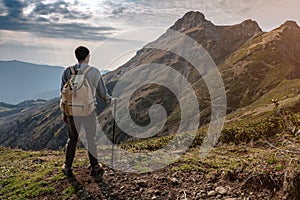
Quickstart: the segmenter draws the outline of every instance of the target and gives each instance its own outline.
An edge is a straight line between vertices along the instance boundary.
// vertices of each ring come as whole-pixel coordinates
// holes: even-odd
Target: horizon
[[[299,24],[300,14],[297,9],[300,5],[298,1],[289,0],[285,1],[281,0],[274,2],[270,0],[264,1],[255,0],[250,2],[237,0],[218,0],[213,2],[202,0],[175,1],[168,0],[163,2],[155,0],[149,1],[130,1],[122,0],[114,1],[110,0],[106,1],[102,0],[87,2],[80,0],[47,0],[40,2],[32,0],[0,0],[0,19],[2,23],[0,30],[0,60],[15,60],[37,64],[55,66],[67,66],[76,62],[73,52],[78,45],[85,45],[96,55],[92,57],[90,64],[102,70],[113,70],[120,66],[134,56],[137,50],[160,36],[180,18],[189,11],[198,11],[204,14],[206,19],[217,25],[234,25],[248,19],[256,21],[264,32],[273,30],[285,22],[291,20]]]

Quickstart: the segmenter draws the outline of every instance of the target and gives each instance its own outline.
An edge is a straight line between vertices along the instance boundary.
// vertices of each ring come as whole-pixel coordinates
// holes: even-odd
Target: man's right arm
[[[61,90],[60,90],[61,92],[64,86],[67,81],[66,73],[67,69],[65,69],[62,74],[61,81]]]
[[[61,92],[64,86],[67,81],[66,73],[66,69],[65,69],[62,74],[61,81]],[[64,122],[64,123],[68,124],[68,118],[66,114],[64,113],[62,113],[62,119]]]

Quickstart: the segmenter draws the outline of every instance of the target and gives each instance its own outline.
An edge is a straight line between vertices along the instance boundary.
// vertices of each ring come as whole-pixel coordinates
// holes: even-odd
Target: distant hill
[[[36,100],[30,100],[24,101],[20,103],[15,105],[16,104],[9,104],[2,102],[0,102],[0,124],[2,120],[3,122],[3,117],[17,113],[23,112],[26,110],[31,109],[35,107],[38,107],[43,104],[47,102],[47,101],[42,99],[38,99]]]
[[[61,74],[64,68],[60,67],[33,64],[14,60],[15,61],[0,61],[0,67],[1,71],[0,76],[0,101],[15,104],[25,100],[37,99],[42,98],[47,100],[55,97],[59,96],[59,91],[61,78]]]
[[[1,146],[7,146],[30,150],[28,149],[38,150],[46,148],[49,149],[58,149],[64,145],[66,141],[67,137],[66,131],[66,127],[63,123],[60,117],[61,113],[59,107],[59,99],[53,99],[47,102],[39,101],[27,101],[23,102],[16,108],[10,111],[10,113],[1,113],[5,116],[1,116],[0,112],[0,140]]]
[[[101,74],[104,75],[110,72],[109,70],[101,70]]]

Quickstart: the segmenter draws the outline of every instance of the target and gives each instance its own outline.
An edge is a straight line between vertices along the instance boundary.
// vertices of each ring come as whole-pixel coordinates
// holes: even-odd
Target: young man
[[[86,134],[88,153],[89,158],[90,162],[91,176],[102,176],[104,172],[102,168],[99,164],[97,158],[97,149],[95,140],[96,126],[96,113],[92,112],[89,116],[83,117],[79,117],[67,116],[64,112],[62,115],[62,120],[67,124],[68,128],[68,140],[66,146],[66,152],[64,165],[62,166],[62,170],[65,175],[69,177],[73,175],[72,170],[72,164],[74,159],[78,137],[78,131],[82,125],[85,130]],[[103,100],[110,103],[112,100],[111,96],[108,95],[106,87],[102,79],[101,73],[97,68],[91,67],[85,76],[89,84],[93,91],[93,94],[97,95]],[[89,61],[90,57],[90,51],[86,47],[80,46],[75,50],[75,55],[78,61],[74,68],[76,72],[83,72],[88,66]],[[67,67],[64,71],[62,75],[61,90],[62,91],[65,84],[71,78],[72,72],[71,67]]]

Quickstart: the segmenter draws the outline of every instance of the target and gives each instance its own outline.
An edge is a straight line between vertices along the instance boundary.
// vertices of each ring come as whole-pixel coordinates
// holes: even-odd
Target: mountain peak
[[[188,12],[184,15],[182,19],[186,19],[186,18],[188,19],[193,18],[198,20],[199,21],[205,21],[205,15],[202,13],[198,11],[192,11]]]
[[[187,12],[182,18],[177,21],[176,22],[170,29],[178,31],[182,31],[189,28],[203,26],[209,26],[213,25],[211,22],[205,19],[205,15],[202,13],[198,11],[189,11],[191,12]]]
[[[245,26],[250,26],[255,27],[260,29],[260,26],[259,25],[256,21],[249,19],[246,20],[241,23],[241,24]]]
[[[255,31],[258,32],[262,32],[262,30],[257,22],[253,20],[249,19],[248,19],[244,21],[240,24],[238,25],[242,26],[242,28],[249,30]]]
[[[290,20],[286,21],[283,25],[282,23],[281,27],[290,27],[299,28],[299,27],[297,23],[297,22]]]

